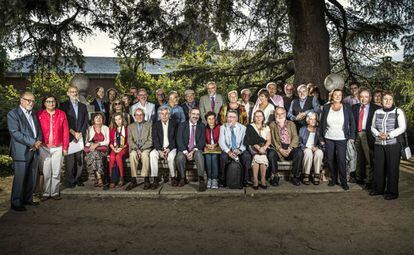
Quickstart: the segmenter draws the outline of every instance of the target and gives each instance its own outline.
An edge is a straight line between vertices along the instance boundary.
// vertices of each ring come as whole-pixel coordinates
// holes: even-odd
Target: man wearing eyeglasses
[[[30,92],[24,92],[20,98],[20,106],[10,111],[7,116],[7,120],[8,128],[11,138],[10,144],[11,156],[13,160],[13,168],[15,173],[13,183],[11,198],[11,209],[17,211],[26,211],[25,205],[38,205],[38,203],[33,201],[33,192],[36,181],[39,155],[39,149],[42,143],[42,132],[37,117],[33,112],[33,108],[35,101],[34,95]]]
[[[145,115],[145,121],[150,122],[154,122],[155,116],[155,106],[154,104],[147,101],[148,99],[148,94],[146,90],[144,89],[139,89],[138,94],[139,101],[136,104],[132,105],[130,110],[130,114],[134,116],[134,120],[136,121],[135,116],[134,114],[136,109],[138,108],[142,109]]]

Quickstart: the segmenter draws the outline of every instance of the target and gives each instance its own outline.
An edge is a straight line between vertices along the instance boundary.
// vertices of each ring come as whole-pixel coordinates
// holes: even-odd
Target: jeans
[[[206,165],[207,169],[207,175],[209,179],[218,179],[218,175],[219,159],[219,155],[221,154],[208,153],[210,154],[204,154],[205,158]]]

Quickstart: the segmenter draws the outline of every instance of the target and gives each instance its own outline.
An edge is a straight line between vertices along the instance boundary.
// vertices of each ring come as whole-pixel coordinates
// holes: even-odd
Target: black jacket
[[[190,135],[190,130],[189,121],[184,122],[179,124],[176,137],[177,149],[182,152],[186,150],[188,150],[188,146]],[[196,145],[195,147],[199,150],[203,150],[205,146],[206,142],[206,136],[205,125],[201,122],[197,122],[196,129],[196,134],[195,141]]]
[[[350,105],[346,104],[343,104],[344,123],[343,128],[344,134],[346,139],[355,139],[356,135],[355,130],[355,125],[354,116]],[[327,103],[329,104],[324,105],[321,117],[320,124],[321,130],[323,137],[325,137],[327,129],[327,117],[329,113],[330,107],[331,109],[331,103]]]
[[[156,150],[161,150],[163,147],[163,141],[164,137],[163,133],[162,122],[160,121],[156,121],[152,126],[152,133],[153,145]],[[171,119],[169,120],[168,129],[168,140],[169,144],[168,149],[171,150],[175,148],[176,148],[176,135],[178,123],[175,120]]]
[[[366,132],[368,144],[372,149],[374,146],[375,139],[372,134],[371,130],[371,126],[374,114],[377,109],[380,109],[380,107],[370,102],[369,106],[369,110],[367,119],[365,132]],[[353,116],[354,114],[355,126],[355,130],[356,134],[358,132],[359,116],[359,114],[361,105],[360,103],[352,106]]]
[[[80,102],[78,102],[78,118],[76,118],[76,115],[72,104],[70,100],[68,100],[60,104],[60,109],[66,113],[67,118],[69,126],[69,130],[70,128],[76,132],[81,132],[83,135],[84,140],[88,126],[89,118],[86,105]],[[71,133],[70,136],[69,140],[70,142],[74,140],[74,137]]]

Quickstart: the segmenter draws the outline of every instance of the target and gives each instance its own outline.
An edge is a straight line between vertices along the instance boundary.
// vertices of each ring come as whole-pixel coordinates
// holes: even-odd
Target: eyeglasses
[[[121,105],[121,103],[119,102],[115,103],[113,104],[115,105]]]
[[[24,100],[28,102],[29,103],[35,103],[35,100],[28,99],[26,98],[21,98]]]
[[[47,103],[51,103],[49,104],[57,103],[53,100],[48,100],[44,102]]]

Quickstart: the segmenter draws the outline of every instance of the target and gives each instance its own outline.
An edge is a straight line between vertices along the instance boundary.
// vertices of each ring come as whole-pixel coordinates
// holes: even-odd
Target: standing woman
[[[220,131],[220,126],[216,120],[216,114],[210,110],[205,116],[206,122],[207,122],[206,129],[206,145],[204,149],[204,156],[206,164],[208,181],[207,182],[207,188],[212,189],[218,189],[219,159],[221,152],[221,150],[218,144],[219,137]]]
[[[115,113],[112,119],[110,126],[110,131],[109,136],[110,140],[110,144],[109,146],[111,150],[110,155],[109,168],[110,178],[112,181],[112,173],[114,165],[116,164],[119,170],[119,180],[118,187],[122,187],[124,184],[124,165],[123,163],[128,151],[127,136],[128,136],[127,127],[128,126],[126,121],[124,118],[122,113]],[[115,183],[111,183],[110,187],[113,188],[115,187]]]
[[[92,116],[92,125],[88,129],[86,137],[85,150],[86,154],[85,159],[87,166],[88,172],[94,172],[95,176],[95,186],[99,187],[103,187],[104,164],[104,160],[106,160],[108,150],[109,138],[109,130],[108,126],[104,125],[104,115],[99,112]]]
[[[117,99],[115,99],[112,104],[112,111],[110,114],[110,118],[111,122],[113,118],[115,114],[116,113],[121,113],[126,121],[128,125],[132,123],[133,122],[133,118],[132,117],[129,113],[125,111],[125,107],[123,102],[121,100]]]
[[[235,90],[228,92],[228,98],[229,102],[221,107],[219,113],[219,122],[224,125],[227,121],[226,117],[227,115],[227,111],[229,110],[233,110],[237,112],[238,116],[238,122],[243,125],[247,125],[249,122],[248,114],[247,113],[244,106],[240,103],[238,101],[238,92]]]
[[[269,162],[267,158],[267,152],[271,143],[271,139],[270,128],[265,123],[265,118],[264,113],[260,110],[258,110],[254,113],[253,118],[254,122],[248,125],[246,129],[245,144],[249,146],[249,150],[253,158],[252,162],[253,178],[253,187],[256,191],[259,185],[258,182],[258,173],[260,168],[261,182],[260,187],[267,190],[266,177],[266,173]]]
[[[406,119],[405,114],[401,109],[394,106],[394,102],[393,93],[386,91],[388,92],[383,92],[382,102],[383,108],[375,111],[373,118],[371,129],[372,133],[375,138],[374,153],[374,179],[373,188],[369,195],[373,196],[385,194],[384,198],[387,200],[397,199],[399,195],[398,186],[399,176],[400,154],[401,146],[398,137],[402,135],[406,130]]]
[[[347,140],[354,141],[355,139],[355,123],[351,107],[347,104],[342,104],[343,92],[339,89],[332,90],[332,97],[330,103],[324,105],[321,120],[321,131],[325,140],[326,148],[326,154],[328,167],[331,175],[331,180],[328,184],[329,186],[333,186],[338,183],[338,171],[339,173],[340,186],[345,190],[349,190],[349,186],[347,185],[346,174],[346,160]]]
[[[269,102],[270,96],[269,91],[266,89],[261,89],[258,93],[258,98],[257,102],[252,111],[252,123],[254,120],[254,114],[257,110],[261,110],[264,114],[265,118],[265,123],[270,123],[272,119],[270,119],[271,116],[274,118],[275,107]]]
[[[40,168],[42,169],[44,180],[43,194],[41,200],[44,201],[50,198],[57,200],[61,199],[59,190],[61,169],[62,167],[62,156],[67,155],[69,144],[69,128],[66,115],[63,111],[56,108],[57,104],[57,99],[53,96],[46,96],[42,102],[42,109],[38,113],[38,117],[43,134],[43,138],[42,141],[43,145],[40,150]]]

